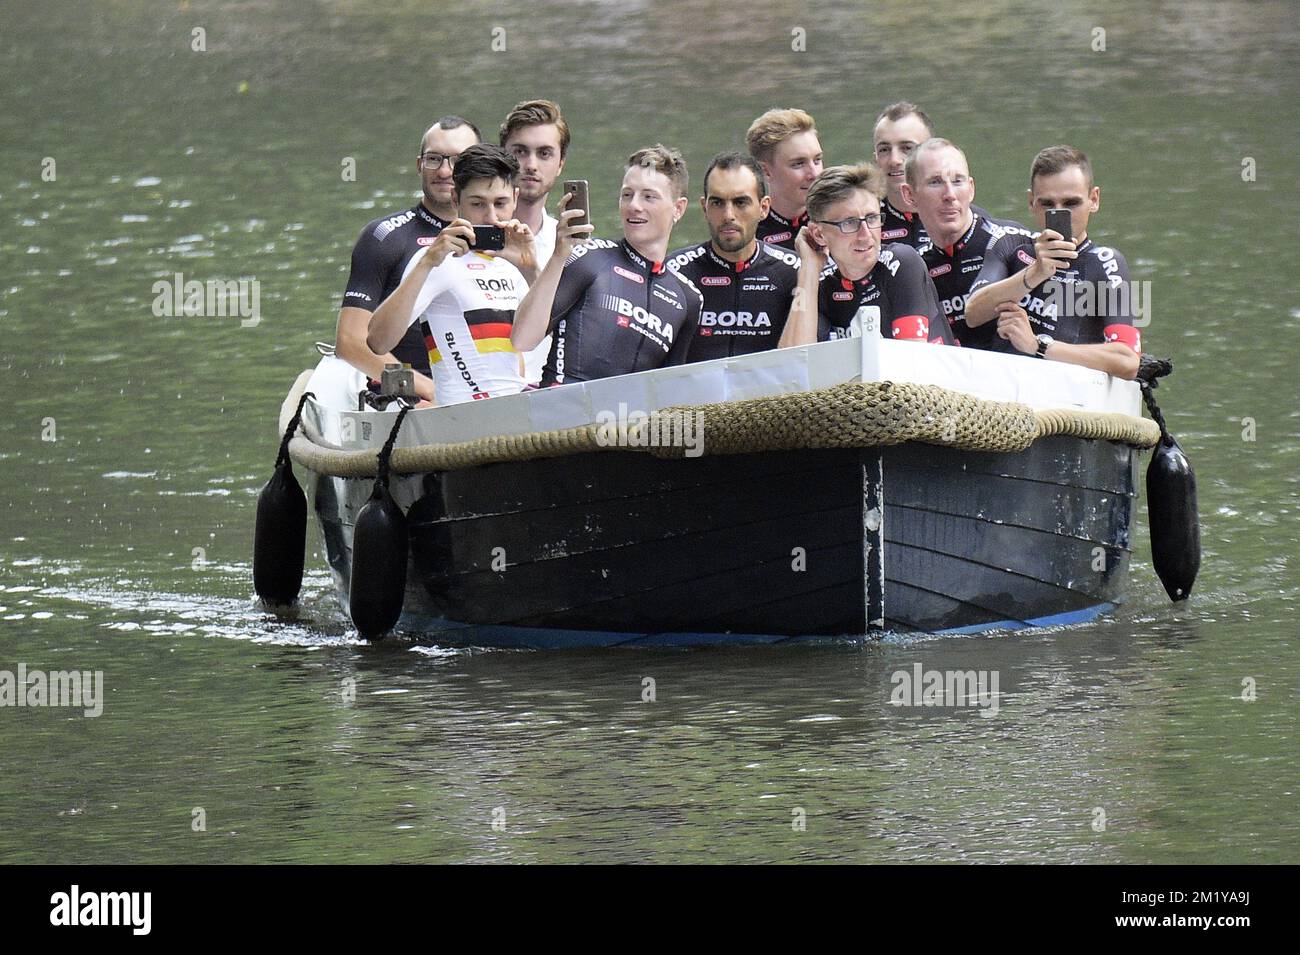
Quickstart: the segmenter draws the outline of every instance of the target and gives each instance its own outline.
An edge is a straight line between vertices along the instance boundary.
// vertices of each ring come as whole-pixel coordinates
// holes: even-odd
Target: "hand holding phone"
[[[572,217],[568,219],[567,224],[572,225],[590,225],[589,194],[589,184],[587,180],[568,180],[563,183],[563,192],[570,197],[565,211],[579,210],[583,213],[581,217]]]
[[[1067,241],[1073,241],[1072,228],[1072,216],[1069,209],[1061,208],[1046,209],[1045,222],[1046,227],[1058,233]]]
[[[502,251],[505,247],[505,233],[501,227],[492,225],[474,225],[474,242],[473,247],[475,251]]]
[[[1077,248],[1073,240],[1071,214],[1068,209],[1048,209],[1045,214],[1045,227],[1034,239],[1035,260],[1026,272],[1023,279],[1026,286],[1031,289],[1048,280],[1056,271],[1071,269],[1078,256]],[[1063,239],[1049,238],[1049,232],[1060,234]]]

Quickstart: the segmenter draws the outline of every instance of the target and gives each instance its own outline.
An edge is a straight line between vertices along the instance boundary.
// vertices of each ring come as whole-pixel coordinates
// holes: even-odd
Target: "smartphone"
[[[1071,210],[1063,208],[1054,208],[1046,211],[1045,222],[1046,228],[1057,232],[1067,241],[1073,241]]]
[[[582,217],[569,219],[569,225],[590,225],[589,192],[589,184],[587,180],[568,180],[563,183],[563,190],[565,194],[571,196],[565,211],[571,211],[577,209],[582,211]]]
[[[474,225],[475,238],[473,246],[474,251],[502,251],[505,246],[505,233],[501,227],[489,225]]]

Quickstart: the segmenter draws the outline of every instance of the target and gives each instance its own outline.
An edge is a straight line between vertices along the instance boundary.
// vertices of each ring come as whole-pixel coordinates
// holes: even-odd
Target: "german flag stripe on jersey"
[[[511,352],[515,351],[510,341],[511,335],[514,310],[485,309],[474,309],[465,313],[464,318],[476,348],[480,353]],[[425,342],[431,365],[442,361],[442,355],[426,324],[425,329]]]
[[[464,321],[472,328],[482,325],[497,324],[504,324],[508,328],[513,324],[514,309],[485,309],[472,309],[464,313]]]

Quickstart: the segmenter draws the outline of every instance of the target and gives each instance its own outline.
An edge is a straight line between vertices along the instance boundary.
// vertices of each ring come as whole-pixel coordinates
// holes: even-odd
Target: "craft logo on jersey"
[[[727,286],[731,284],[731,280],[730,276],[702,276],[699,283],[706,286]]]
[[[946,263],[931,269],[929,273],[932,277],[937,277],[951,272],[952,268],[951,264]]]
[[[612,268],[614,272],[632,281],[642,284],[644,284],[644,277],[636,273],[616,265]]]
[[[656,284],[651,286],[652,293],[655,297],[660,299],[679,311],[685,311],[685,305],[678,298],[676,292],[670,289],[666,291]]]

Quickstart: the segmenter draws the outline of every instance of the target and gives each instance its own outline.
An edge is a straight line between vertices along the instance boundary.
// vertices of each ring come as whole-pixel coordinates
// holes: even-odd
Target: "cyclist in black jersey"
[[[914,148],[934,135],[933,125],[926,113],[913,103],[899,102],[886,107],[878,116],[873,129],[873,151],[875,162],[886,176],[886,194],[882,199],[881,210],[884,217],[881,234],[882,242],[903,242],[915,248],[922,248],[929,240],[914,208],[902,194],[905,161]]]
[[[823,169],[822,150],[813,119],[805,111],[797,109],[772,109],[758,117],[747,130],[746,142],[749,153],[760,164],[769,185],[771,202],[768,212],[757,228],[757,239],[794,251],[796,235],[807,221],[806,198],[808,188]]]
[[[477,127],[458,117],[450,116],[439,119],[422,137],[417,164],[421,173],[422,201],[409,209],[374,219],[363,229],[352,252],[351,269],[340,310],[336,332],[336,354],[372,379],[378,379],[385,363],[394,361],[410,365],[416,372],[416,391],[427,400],[433,400],[428,351],[417,327],[411,327],[390,354],[376,355],[366,344],[370,316],[399,285],[408,262],[431,242],[455,215],[451,189],[451,173],[456,157],[466,148],[481,140]]]
[[[1095,245],[1086,233],[1090,218],[1099,208],[1100,188],[1094,184],[1090,161],[1081,151],[1069,146],[1053,146],[1039,152],[1031,167],[1030,208],[1041,231],[1032,238],[1009,232],[993,241],[966,303],[966,324],[973,328],[994,322],[1002,350],[1095,368],[1121,378],[1135,378],[1142,346],[1132,307],[1135,301],[1126,262],[1117,249]],[[1066,240],[1058,232],[1045,228],[1047,209],[1068,208],[1075,240]]]
[[[619,242],[591,238],[574,249],[574,240],[591,233],[591,226],[573,226],[570,221],[581,213],[567,209],[568,195],[561,200],[555,252],[516,311],[512,342],[517,351],[533,348],[549,330],[553,335],[552,351],[543,372],[542,387],[597,379],[686,362],[702,303],[701,295],[688,280],[664,266],[672,226],[686,210],[686,167],[677,151],[659,145],[635,152],[629,158],[618,203],[625,237]]]
[[[927,114],[916,105],[908,102],[898,102],[887,107],[878,115],[873,131],[873,151],[876,163],[886,175],[886,194],[882,200],[883,225],[881,239],[885,242],[903,242],[919,250],[931,243],[917,210],[901,191],[905,181],[904,166],[907,158],[918,145],[934,136],[933,124]],[[988,212],[975,206],[974,211],[987,218]]]
[[[923,343],[956,344],[920,254],[902,243],[880,244],[880,197],[884,190],[883,176],[875,166],[866,165],[840,166],[825,170],[809,191],[810,223],[798,239],[801,258],[799,288],[787,324],[786,344],[800,344],[864,333],[865,329],[857,320],[862,309],[876,309],[880,336]],[[827,264],[828,253],[835,264]]]
[[[904,197],[915,209],[930,239],[921,252],[947,318],[957,339],[963,346],[990,349],[998,339],[991,322],[971,330],[964,321],[966,297],[981,268],[988,245],[1004,231],[1015,232],[1027,237],[1032,234],[1022,226],[1009,220],[994,220],[972,203],[975,193],[975,184],[963,152],[946,139],[935,138],[918,145],[905,161]]]
[[[669,253],[668,267],[682,273],[701,293],[704,303],[690,352],[690,361],[694,362],[752,353],[778,347],[797,283],[798,257],[784,249],[756,240],[756,229],[770,206],[762,168],[752,157],[738,152],[723,152],[714,157],[705,174],[701,203],[711,236],[710,241]]]

